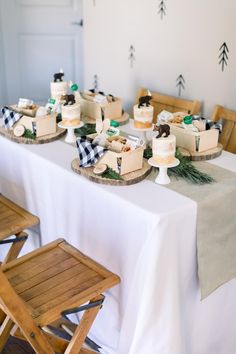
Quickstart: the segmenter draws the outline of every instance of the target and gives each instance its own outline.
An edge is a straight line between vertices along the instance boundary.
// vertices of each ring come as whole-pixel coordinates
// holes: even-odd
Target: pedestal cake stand
[[[141,133],[140,136],[141,134],[141,140],[142,138],[144,142],[147,147],[150,141],[147,136],[147,132],[152,131],[153,129],[153,127],[140,129],[141,128],[135,128],[134,124],[133,119],[130,119],[130,128],[135,131],[137,131]]]
[[[72,126],[65,125],[60,122],[58,124],[59,127],[62,128],[67,129],[67,134],[65,138],[65,142],[70,143],[75,143],[76,141],[76,136],[74,132],[74,130],[83,126],[84,124],[81,120],[80,124],[79,124]]]
[[[150,158],[148,161],[149,164],[154,167],[158,167],[159,168],[159,172],[155,180],[155,183],[165,185],[170,183],[170,179],[167,173],[168,168],[172,168],[178,166],[180,162],[176,157],[173,162],[169,164],[165,165],[161,165],[156,163],[153,158]]]

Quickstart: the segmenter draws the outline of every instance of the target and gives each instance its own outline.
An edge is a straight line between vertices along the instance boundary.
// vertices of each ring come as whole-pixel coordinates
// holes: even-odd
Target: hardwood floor
[[[24,341],[14,338],[11,337],[7,343],[7,344],[1,354],[35,354],[35,351]]]

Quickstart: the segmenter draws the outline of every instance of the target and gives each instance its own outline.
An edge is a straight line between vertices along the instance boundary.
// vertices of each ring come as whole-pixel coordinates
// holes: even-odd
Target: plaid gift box
[[[104,153],[107,149],[96,144],[91,143],[90,141],[83,137],[79,137],[78,139],[77,137],[76,144],[78,149],[80,162],[80,167],[88,167],[93,165],[97,162],[99,158],[103,156]]]
[[[5,106],[0,110],[2,111],[4,127],[7,128],[11,128],[21,117],[22,119],[22,115],[10,109],[6,106]]]

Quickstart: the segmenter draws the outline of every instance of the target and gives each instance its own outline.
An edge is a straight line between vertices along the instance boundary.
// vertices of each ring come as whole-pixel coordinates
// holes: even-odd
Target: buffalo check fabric
[[[91,143],[90,141],[83,137],[79,137],[76,141],[77,149],[78,147],[79,156],[80,164],[79,162],[80,167],[88,167],[94,165],[104,153],[107,149],[96,144]]]
[[[5,106],[1,109],[3,117],[3,123],[5,128],[11,128],[22,116],[22,115],[10,109],[6,106]]]

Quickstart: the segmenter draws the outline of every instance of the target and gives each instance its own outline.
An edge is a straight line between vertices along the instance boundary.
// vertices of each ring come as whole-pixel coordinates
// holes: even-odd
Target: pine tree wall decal
[[[225,66],[227,66],[228,56],[229,50],[226,43],[224,42],[221,46],[219,50],[220,51],[219,60],[219,64],[221,67],[223,73]]]
[[[98,90],[98,77],[96,73],[94,76],[94,81],[93,88],[96,93]]]
[[[130,55],[129,53],[129,58],[128,58],[130,62],[130,67],[132,68],[134,64],[135,59],[136,61],[135,56],[135,49],[133,45],[130,45],[129,51]]]
[[[166,15],[166,9],[165,0],[161,0],[159,3],[159,9],[158,14],[160,14],[161,18],[162,20],[163,18],[163,16]]]
[[[185,80],[183,76],[182,75],[181,73],[176,80],[177,82],[176,86],[178,87],[178,96],[181,96],[181,91],[185,89],[184,83],[185,85]]]

